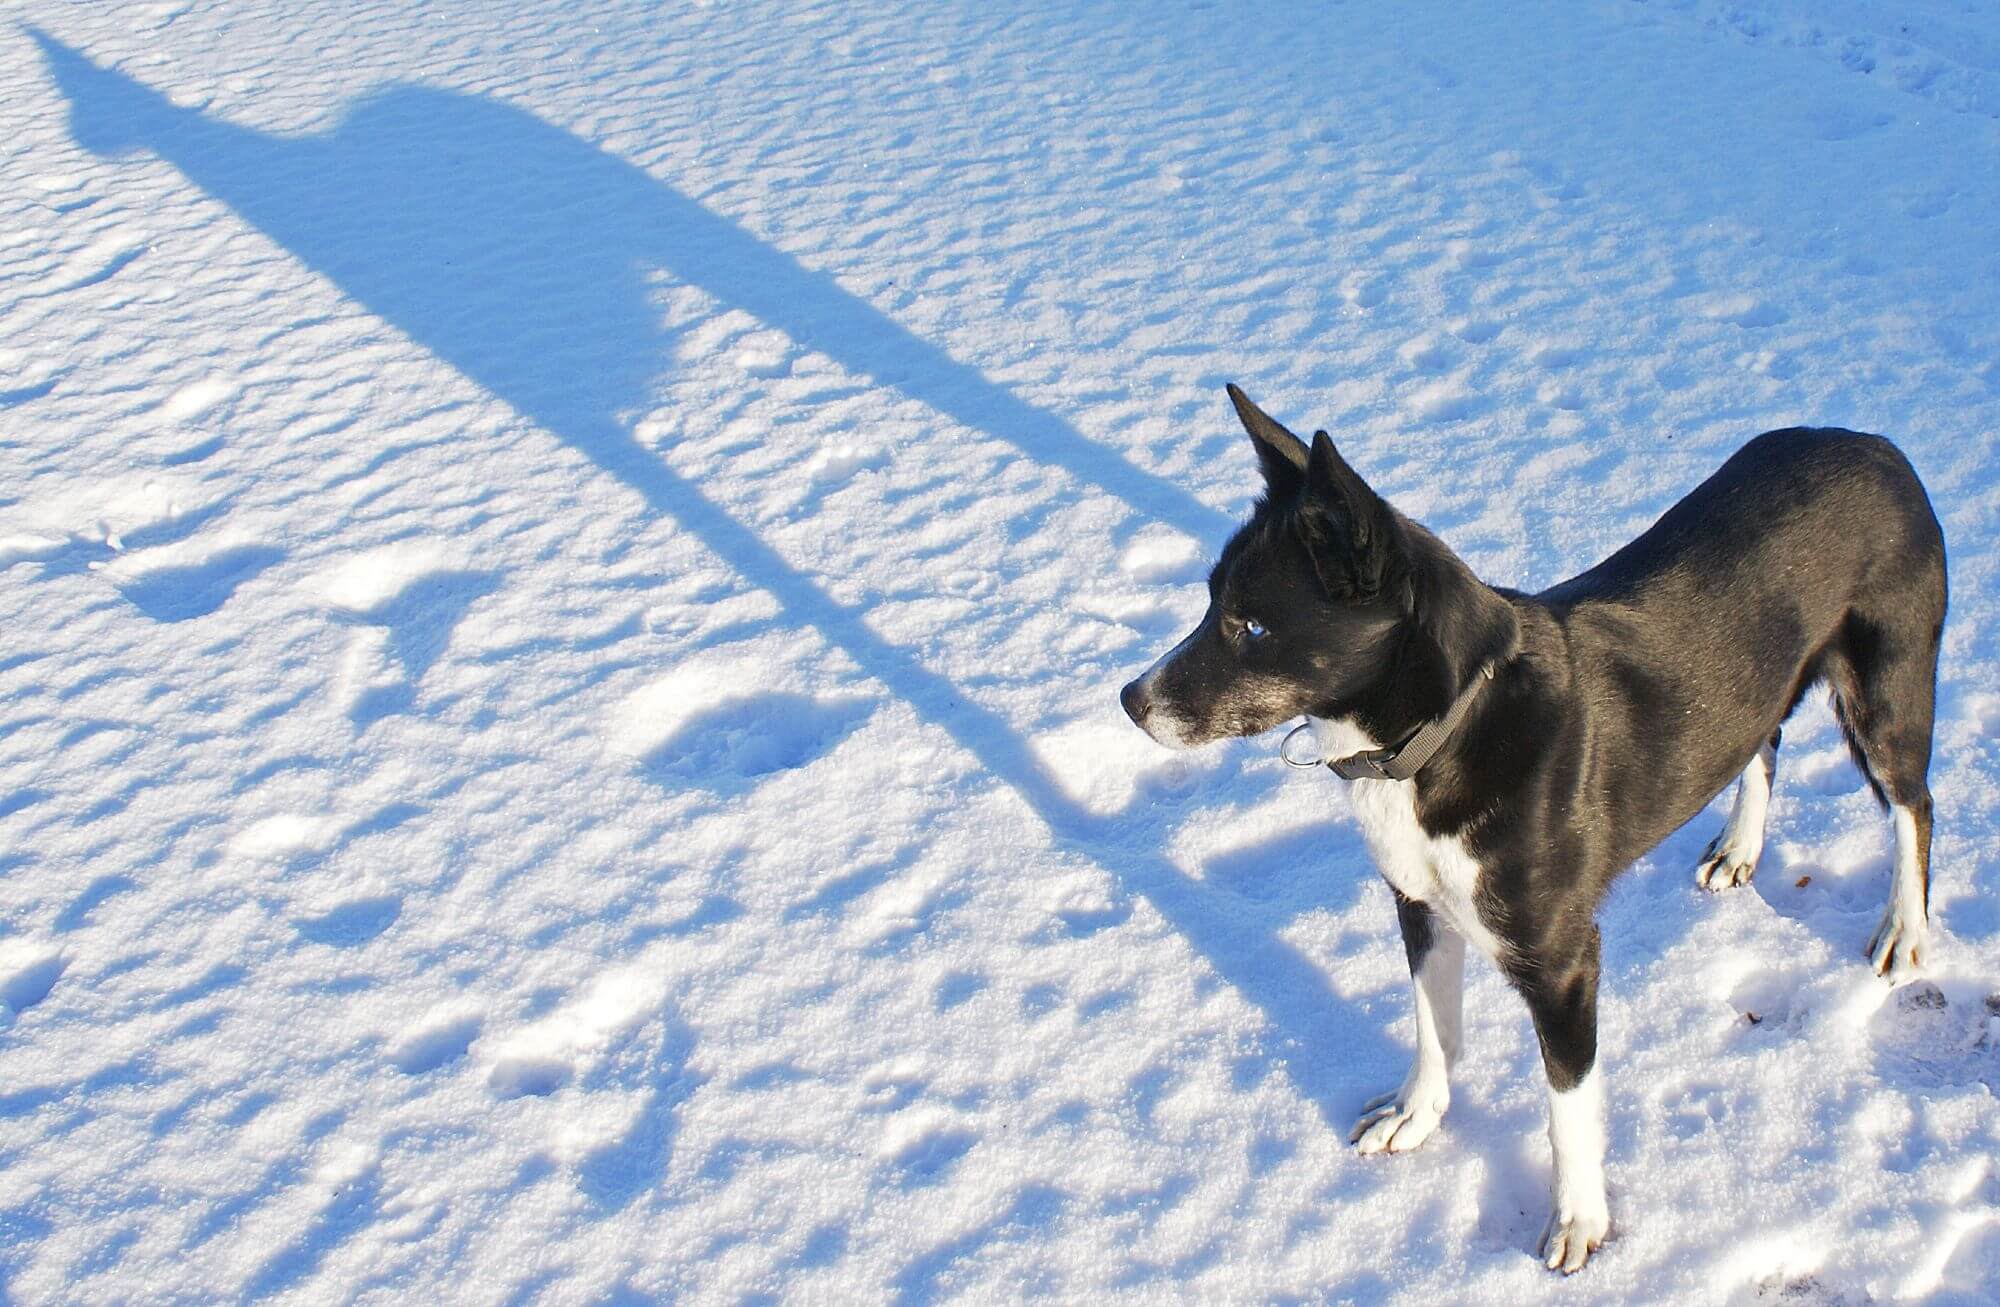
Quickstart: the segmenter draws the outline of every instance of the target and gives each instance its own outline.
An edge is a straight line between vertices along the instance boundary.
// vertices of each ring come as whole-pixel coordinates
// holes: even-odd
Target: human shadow
[[[369,310],[663,507],[672,494],[618,415],[642,409],[670,344],[642,274],[654,268],[780,330],[793,340],[964,425],[1013,444],[1020,452],[1201,538],[1226,529],[1227,519],[1173,483],[1134,465],[900,326],[864,300],[654,177],[525,111],[494,100],[418,85],[390,85],[361,96],[331,132],[305,136],[266,135],[172,105],[157,93],[30,28],[69,104],[72,135],[81,146],[103,155],[156,153]]]
[[[839,602],[692,482],[638,443],[620,417],[646,406],[670,343],[647,297],[647,276],[664,271],[868,376],[1200,538],[1217,539],[1229,523],[1170,483],[1139,469],[905,330],[873,307],[656,178],[515,107],[439,89],[398,85],[363,96],[330,132],[293,138],[255,132],[172,105],[157,93],[30,28],[69,107],[76,142],[98,154],[155,153],[369,310],[595,463],[777,600],[785,623],[811,628],[983,763],[1062,844],[1094,861],[1126,892],[1147,899],[1222,976],[1266,1015],[1279,1044],[1268,1052],[1337,1129],[1359,1093],[1396,1060],[1373,1022],[1358,1020],[1307,955],[1157,852],[1135,852],[1131,815],[1095,813],[1074,801],[1046,771],[1020,732],[867,624],[865,607]]]

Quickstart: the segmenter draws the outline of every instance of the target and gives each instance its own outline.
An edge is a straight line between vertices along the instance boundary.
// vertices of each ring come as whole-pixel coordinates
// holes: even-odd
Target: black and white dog
[[[1554,1207],[1538,1251],[1550,1268],[1577,1271],[1608,1232],[1602,1081],[1595,1068],[1599,936],[1593,914],[1611,879],[1738,779],[1734,808],[1694,873],[1709,890],[1747,883],[1760,854],[1781,723],[1815,682],[1826,681],[1853,758],[1894,819],[1896,850],[1888,907],[1867,950],[1876,971],[1895,978],[1915,968],[1926,948],[1931,801],[1927,780],[1946,578],[1942,534],[1925,492],[1904,455],[1880,436],[1795,428],[1756,437],[1638,538],[1587,572],[1533,596],[1485,586],[1441,540],[1385,503],[1342,459],[1324,430],[1308,446],[1230,386],[1229,394],[1256,447],[1267,490],[1212,570],[1202,623],[1120,695],[1128,715],[1157,741],[1177,748],[1262,732],[1303,713],[1341,776],[1379,869],[1393,890],[1415,990],[1416,1056],[1402,1087],[1367,1104],[1350,1139],[1365,1153],[1414,1149],[1435,1131],[1449,1102],[1448,1073],[1459,1049],[1464,941],[1493,960],[1528,1004],[1549,1085]]]

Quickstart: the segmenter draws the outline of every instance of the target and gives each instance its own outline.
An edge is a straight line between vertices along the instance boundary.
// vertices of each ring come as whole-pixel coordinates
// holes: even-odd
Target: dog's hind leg
[[[1780,732],[1775,730],[1740,776],[1731,812],[1722,831],[1709,843],[1696,867],[1695,877],[1697,885],[1713,891],[1748,883],[1754,873],[1763,846]]]
[[[1888,905],[1865,950],[1875,971],[1895,981],[1917,970],[1928,948],[1929,862],[1933,806],[1927,782],[1934,713],[1937,626],[1910,634],[1911,620],[1895,626],[1851,613],[1840,635],[1840,658],[1828,660],[1837,717],[1857,762],[1875,792],[1892,814],[1896,845]]]
[[[1919,968],[1928,945],[1927,911],[1931,825],[1931,802],[1927,790],[1917,802],[1893,805],[1896,848],[1889,903],[1868,945],[1867,952],[1874,971],[1895,981]]]
[[[1587,941],[1566,965],[1510,965],[1509,974],[1528,1002],[1541,1048],[1550,1092],[1549,1132],[1553,1165],[1551,1214],[1536,1252],[1548,1267],[1570,1273],[1580,1269],[1611,1229],[1603,1165],[1607,1145],[1603,1083],[1596,1064],[1596,998],[1599,970],[1598,931],[1591,925]]]
[[[1449,1072],[1461,1048],[1464,938],[1421,903],[1396,893],[1397,909],[1414,984],[1417,1050],[1402,1087],[1367,1102],[1349,1137],[1361,1153],[1410,1151],[1424,1142],[1436,1130],[1449,1104]]]

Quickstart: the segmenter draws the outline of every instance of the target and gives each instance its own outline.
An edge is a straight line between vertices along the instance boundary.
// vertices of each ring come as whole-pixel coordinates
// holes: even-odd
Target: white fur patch
[[[1431,1078],[1441,1083],[1460,1053],[1462,1042],[1462,1006],[1464,937],[1441,923],[1433,930],[1432,945],[1420,963],[1415,978],[1419,1063],[1429,1062],[1435,1071]]]
[[[1926,923],[1922,870],[1919,857],[1917,824],[1913,813],[1906,807],[1897,806],[1894,810],[1894,823],[1896,838],[1896,860],[1892,886],[1892,903],[1905,924],[1921,930]]]
[[[1753,874],[1764,845],[1776,750],[1768,743],[1759,750],[1740,776],[1730,815],[1724,827],[1706,849],[1696,871],[1696,884],[1709,889],[1720,889],[1747,883]]]
[[[1896,853],[1889,902],[1867,950],[1872,964],[1877,972],[1897,980],[1919,968],[1927,943],[1927,914],[1916,818],[1907,807],[1893,807]]]
[[[1606,1207],[1603,1162],[1607,1145],[1603,1083],[1595,1065],[1571,1090],[1551,1091],[1549,1127],[1554,1171],[1554,1194],[1559,1212],[1603,1211]]]
[[[1760,750],[1741,776],[1730,816],[1724,828],[1723,841],[1742,861],[1754,864],[1760,855],[1764,839],[1772,782],[1772,760],[1775,752],[1767,748]]]
[[[1153,700],[1154,686],[1165,667],[1194,641],[1200,632],[1198,628],[1161,656],[1139,679],[1140,694],[1152,705],[1141,728],[1157,742],[1170,748],[1185,749],[1193,747],[1188,740],[1186,724]]]
[[[1541,1249],[1550,1268],[1572,1271],[1581,1267],[1591,1251],[1608,1234],[1610,1224],[1603,1166],[1607,1144],[1603,1084],[1595,1066],[1569,1091],[1551,1091],[1549,1125],[1553,1165],[1551,1216]]]
[[[1414,979],[1417,1049],[1405,1081],[1397,1091],[1368,1101],[1349,1136],[1363,1154],[1381,1151],[1399,1152],[1418,1147],[1435,1131],[1450,1103],[1449,1070],[1457,1057],[1461,1042],[1462,986],[1464,941],[1456,932],[1440,925]]]
[[[1491,960],[1500,958],[1504,946],[1479,917],[1473,899],[1481,874],[1480,865],[1458,837],[1434,838],[1424,833],[1415,815],[1413,781],[1363,780],[1348,782],[1348,798],[1381,874],[1398,892],[1429,907]],[[1329,720],[1310,718],[1324,758],[1338,758],[1381,746],[1349,719]]]

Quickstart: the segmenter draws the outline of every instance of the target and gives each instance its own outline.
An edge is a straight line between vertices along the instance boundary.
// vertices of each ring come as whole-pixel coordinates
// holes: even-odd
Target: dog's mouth
[[[1120,694],[1120,702],[1129,718],[1153,740],[1169,748],[1184,749],[1194,747],[1199,741],[1193,740],[1176,714],[1162,707],[1150,690],[1148,683],[1152,678],[1150,674],[1126,684]]]
[[[1267,704],[1245,705],[1197,717],[1190,716],[1179,705],[1155,692],[1150,674],[1125,685],[1119,697],[1127,716],[1155,742],[1173,749],[1190,749],[1228,738],[1241,738],[1261,734],[1299,715],[1299,711],[1280,711]]]

